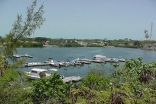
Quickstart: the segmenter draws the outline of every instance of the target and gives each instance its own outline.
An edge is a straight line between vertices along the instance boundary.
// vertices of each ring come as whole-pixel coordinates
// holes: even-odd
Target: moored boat
[[[23,57],[33,58],[33,56],[26,54],[20,56]]]
[[[22,57],[18,54],[14,54],[13,57],[18,58]]]
[[[93,60],[104,60],[108,57],[101,55],[97,54],[99,55],[95,55],[93,58]]]
[[[44,76],[47,77],[51,75],[52,73],[57,72],[57,69],[48,69],[52,72],[50,73],[48,73],[48,70],[44,69],[36,68],[32,68],[30,72],[26,72],[26,77],[27,75],[29,79],[39,79]]]

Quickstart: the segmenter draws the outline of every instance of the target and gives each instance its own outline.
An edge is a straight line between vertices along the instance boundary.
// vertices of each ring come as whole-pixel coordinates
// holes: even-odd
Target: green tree
[[[31,35],[35,32],[36,28],[40,28],[40,27],[43,23],[45,20],[42,16],[44,12],[43,9],[43,5],[40,5],[42,6],[38,9],[39,10],[35,12],[35,8],[37,0],[35,0],[30,7],[27,8],[27,17],[25,21],[22,20],[22,15],[17,15],[17,20],[14,22],[13,27],[13,28],[9,34],[7,35],[6,36],[5,40],[7,43],[4,48],[5,56],[12,57],[13,53],[13,52],[17,52],[16,49],[17,45],[18,45],[20,40],[22,39],[24,40]],[[23,42],[24,43],[26,41],[23,41]],[[21,41],[20,44],[22,44]]]
[[[109,78],[108,80],[105,76],[104,78],[104,72],[102,70],[92,69],[91,70],[87,75],[86,78],[83,79],[81,83],[82,84],[92,90],[98,90],[98,91],[106,89],[110,86],[108,86],[109,84]]]
[[[156,69],[155,71],[156,64],[155,62],[145,63],[143,63],[143,59],[142,58],[139,58],[135,59],[131,59],[126,61],[125,64],[122,69],[120,69],[114,72],[111,77],[112,83],[113,92],[119,92],[115,95],[118,96],[118,93],[122,93],[122,95],[126,95],[125,96],[121,98],[123,102],[127,101],[131,103],[138,103],[147,104],[156,103],[156,99],[154,98],[155,94],[155,88],[156,84],[155,77],[154,77],[156,74]],[[126,98],[132,99],[131,100],[131,101],[127,99]]]
[[[141,44],[141,42],[139,41],[134,41],[134,46],[140,46]]]
[[[35,0],[27,9],[27,17],[25,21],[22,20],[22,15],[17,15],[17,20],[14,22],[13,27],[9,34],[8,34],[4,37],[4,41],[7,43],[2,45],[0,52],[0,93],[0,103],[3,104],[17,104],[23,101],[24,103],[25,99],[24,97],[23,97],[26,90],[24,90],[22,85],[21,84],[23,81],[24,80],[22,75],[23,73],[17,70],[16,70],[19,66],[24,64],[26,59],[19,60],[15,60],[13,56],[14,53],[17,53],[17,49],[16,49],[19,45],[20,44],[24,43],[27,37],[28,37],[34,33],[36,28],[40,28],[40,27],[43,23],[45,20],[42,16],[44,12],[43,10],[43,6],[42,4],[36,12],[35,13],[35,9],[37,1],[38,0]],[[9,64],[7,60],[9,60],[10,63]],[[23,40],[22,42],[19,40]]]
[[[67,96],[69,93],[68,94],[68,89],[73,85],[69,83],[70,84],[65,84],[61,78],[59,74],[55,73],[53,74],[49,77],[44,77],[37,81],[34,81],[33,83],[33,87],[32,91],[28,96],[28,98],[32,98],[33,103],[36,104],[45,103],[43,104],[52,103],[65,103],[66,101]]]

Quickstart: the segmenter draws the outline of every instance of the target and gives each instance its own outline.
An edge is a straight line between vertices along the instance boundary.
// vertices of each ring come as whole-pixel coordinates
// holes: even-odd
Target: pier
[[[66,77],[62,79],[64,83],[72,82],[76,82],[81,81],[82,78],[79,76],[69,76],[71,77]]]
[[[40,66],[45,66],[49,65],[49,63],[45,63],[37,62],[31,62],[29,63],[25,63],[25,65],[23,66],[27,67]]]
[[[79,65],[83,66],[84,64],[99,63],[104,64],[108,63],[112,63],[125,62],[125,59],[121,58],[109,58],[105,56],[105,57],[100,56],[99,58],[99,55],[96,55],[96,58],[95,55],[93,60],[85,59],[80,59],[78,58],[74,60],[69,60],[65,62],[60,61],[56,61],[52,59],[49,60],[42,63],[43,62],[31,62],[25,63],[24,67],[25,66],[26,67],[41,66],[46,66],[61,67],[76,66],[81,66]]]

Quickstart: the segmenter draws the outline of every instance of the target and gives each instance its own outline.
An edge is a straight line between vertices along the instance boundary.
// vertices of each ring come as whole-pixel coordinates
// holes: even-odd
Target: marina
[[[115,48],[117,47],[112,48],[108,48],[90,47],[73,48],[55,47],[48,47],[44,48],[18,48],[18,53],[23,54],[28,53],[34,57],[32,58],[27,58],[27,59],[26,63],[30,63],[29,64],[25,64],[18,70],[29,72],[34,67],[46,69],[56,68],[57,69],[59,74],[64,76],[65,77],[78,76],[82,77],[82,78],[86,76],[86,75],[90,70],[95,68],[100,70],[104,70],[104,71],[106,75],[110,73],[115,69],[113,66],[114,63],[112,62],[108,62],[98,63],[98,60],[93,60],[93,58],[96,54],[97,55],[107,56],[107,58],[118,58],[119,63],[118,61],[117,63],[121,66],[124,65],[124,61],[129,59],[134,58],[142,57],[144,62],[150,62],[151,60],[156,61],[155,57],[156,57],[155,51],[150,51],[138,49],[122,48]],[[66,63],[59,67],[57,64],[61,62]],[[77,59],[77,63],[74,64],[74,63]],[[53,62],[50,61],[54,60],[53,61]],[[79,62],[81,61],[82,63]],[[58,63],[56,64],[53,63]],[[51,62],[51,66],[50,64]]]
[[[78,66],[82,66],[82,67],[86,64],[99,63],[99,64],[101,63],[106,64],[106,62],[111,62],[109,63],[116,62],[121,62],[117,60],[119,59],[117,58],[107,58],[106,56],[100,55],[94,55],[92,59],[88,59],[83,57],[83,58],[81,57],[74,59],[69,58],[65,61],[57,61],[52,58],[47,58],[49,59],[43,62],[29,62],[25,63],[24,67],[32,67],[45,66],[58,67],[56,68],[67,67],[74,66],[74,67]],[[48,73],[47,74],[48,70],[40,68],[32,68],[30,72],[25,72],[28,74],[26,74],[29,78],[30,79],[40,79],[41,77],[41,73],[44,76],[48,77],[49,76],[54,73]],[[81,81],[82,77],[78,76],[73,76],[73,75],[65,77],[62,75],[61,79],[62,79],[64,83],[73,82],[77,82]],[[58,72],[58,70],[57,69],[53,70],[55,69],[49,69],[49,70],[54,72]],[[122,62],[126,61],[124,60],[126,59],[122,59]],[[108,61],[109,60],[111,61]]]
[[[33,62],[25,63],[24,67],[25,66],[26,67],[41,66],[45,66],[49,65],[55,67],[62,67],[75,66],[79,66],[79,65],[83,66],[84,64],[99,63],[104,63],[108,62],[113,63],[121,62],[125,62],[125,59],[121,58],[123,59],[115,58],[108,58],[105,56],[99,55],[95,55],[92,60],[90,59],[82,59],[78,58],[73,60],[69,60],[69,59],[65,62],[61,61],[57,61],[50,58],[49,59],[49,60],[43,62],[45,63],[39,62]]]

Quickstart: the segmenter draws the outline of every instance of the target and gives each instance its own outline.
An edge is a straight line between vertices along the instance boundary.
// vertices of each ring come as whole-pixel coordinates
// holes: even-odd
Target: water
[[[104,55],[108,57],[118,57],[128,59],[142,57],[144,60],[144,62],[156,61],[156,51],[152,51],[136,49],[126,48],[112,48],[94,47],[81,47],[77,48],[55,47],[47,47],[43,48],[18,48],[18,53],[21,55],[28,53],[30,55],[34,57],[27,60],[27,62],[43,62],[47,60],[49,59],[47,58],[53,58],[54,60],[61,61],[66,61],[69,57],[73,57],[73,59],[75,59],[79,57],[85,56],[85,58],[89,59],[93,59],[94,55],[99,54]],[[78,66],[74,67],[74,66],[58,68],[58,73],[65,76],[78,76],[85,77],[88,72],[92,69],[96,67],[101,70],[104,70],[106,74],[110,73],[114,69],[111,63],[104,64],[101,64],[93,63],[88,65],[86,64],[83,66]],[[29,67],[27,68],[20,68],[20,70],[25,71],[31,71],[29,70],[33,67]],[[42,68],[48,69],[53,68],[50,66],[42,66]],[[123,65],[123,63],[120,64]]]

